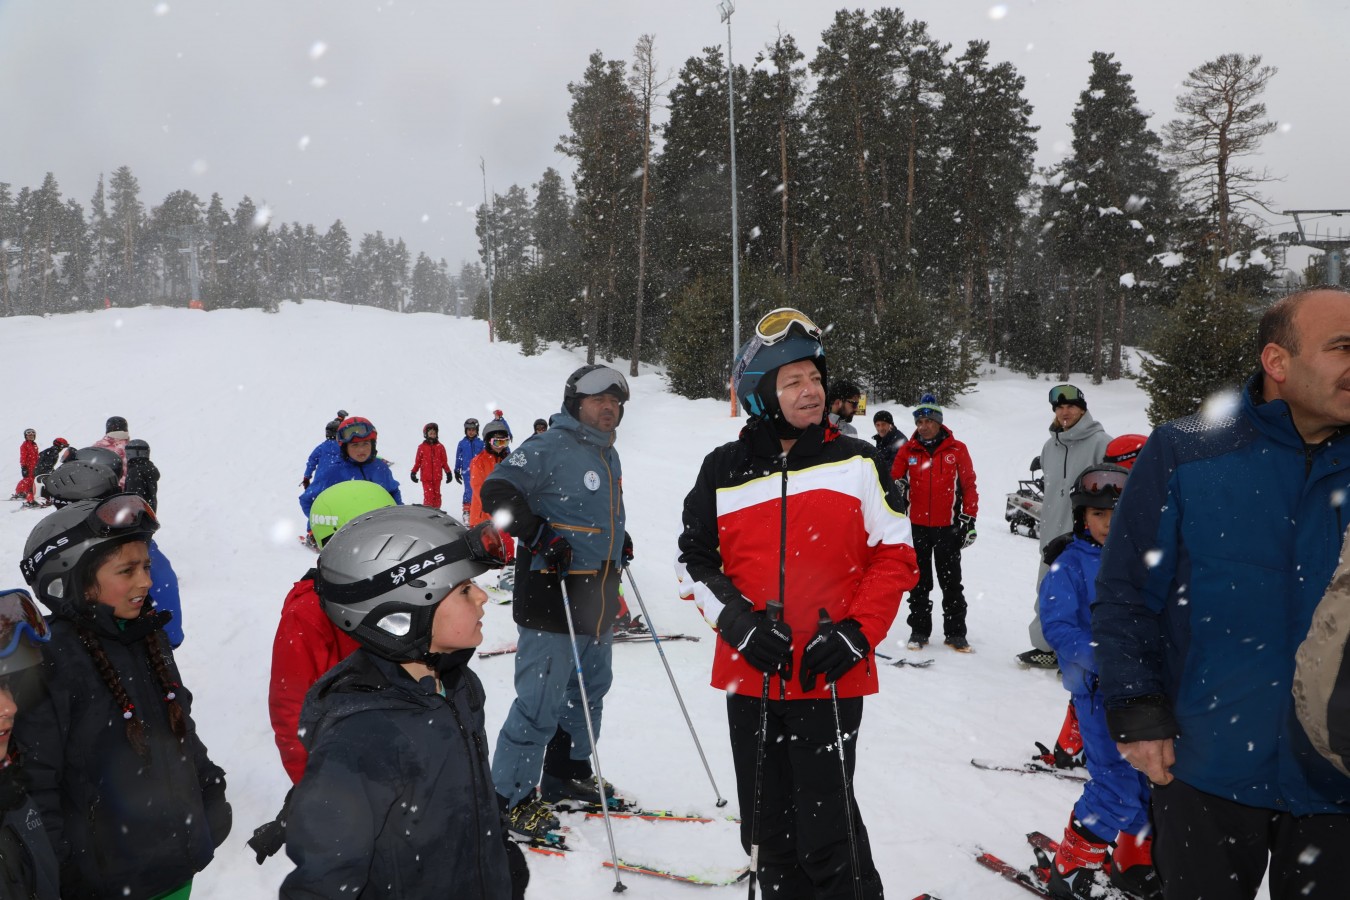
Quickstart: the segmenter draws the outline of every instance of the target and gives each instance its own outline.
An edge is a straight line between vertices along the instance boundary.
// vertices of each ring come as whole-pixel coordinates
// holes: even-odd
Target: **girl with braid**
[[[31,791],[58,859],[61,898],[176,900],[189,897],[193,875],[205,868],[232,826],[223,771],[210,760],[191,717],[191,695],[183,685],[162,627],[167,614],[155,610],[150,588],[148,541],[159,525],[151,508],[136,494],[117,494],[107,498],[73,503],[45,518],[30,534],[20,567],[38,599],[51,610],[51,639],[42,656],[43,697],[26,709],[14,732],[32,782]]]

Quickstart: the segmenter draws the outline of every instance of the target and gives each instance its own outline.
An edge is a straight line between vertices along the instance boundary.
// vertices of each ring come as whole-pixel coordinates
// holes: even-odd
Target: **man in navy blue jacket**
[[[1269,862],[1271,898],[1350,898],[1350,780],[1318,755],[1295,718],[1291,690],[1297,647],[1307,633],[1314,610],[1337,565],[1342,535],[1350,517],[1350,291],[1322,286],[1277,301],[1262,317],[1258,334],[1261,366],[1230,413],[1185,418],[1161,425],[1147,441],[1123,494],[1104,551],[1092,621],[1109,727],[1123,756],[1153,782],[1154,858],[1167,898],[1254,898]]]

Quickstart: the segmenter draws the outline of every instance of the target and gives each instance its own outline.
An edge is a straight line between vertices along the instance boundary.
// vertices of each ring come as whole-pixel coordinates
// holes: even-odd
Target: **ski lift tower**
[[[171,233],[186,245],[178,251],[189,255],[190,296],[189,309],[203,309],[200,293],[200,283],[201,277],[197,249],[200,242],[214,240],[215,233],[195,225],[175,226],[170,229]]]
[[[1350,209],[1325,209],[1321,210],[1293,210],[1283,213],[1293,218],[1296,232],[1281,234],[1281,241],[1287,244],[1314,248],[1324,251],[1326,270],[1325,283],[1332,285],[1341,285],[1341,270],[1346,251],[1350,249],[1350,236],[1338,230],[1334,236],[1329,233],[1321,234],[1314,225],[1310,235],[1301,217],[1318,217],[1350,215]]]

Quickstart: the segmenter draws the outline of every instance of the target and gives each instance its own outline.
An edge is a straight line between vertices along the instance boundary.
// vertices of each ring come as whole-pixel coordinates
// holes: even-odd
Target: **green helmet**
[[[309,526],[317,546],[321,548],[331,536],[349,521],[375,509],[397,505],[392,496],[382,487],[372,482],[361,480],[352,480],[333,485],[321,492],[311,506]]]

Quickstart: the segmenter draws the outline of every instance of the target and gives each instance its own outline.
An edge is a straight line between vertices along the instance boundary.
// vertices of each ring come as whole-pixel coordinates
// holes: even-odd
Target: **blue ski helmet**
[[[775,389],[777,369],[786,364],[807,359],[812,360],[820,371],[823,382],[828,383],[825,355],[821,341],[821,329],[800,311],[790,308],[778,308],[766,313],[759,321],[751,338],[740,350],[733,372],[733,380],[740,403],[752,418],[768,418],[779,408]]]

